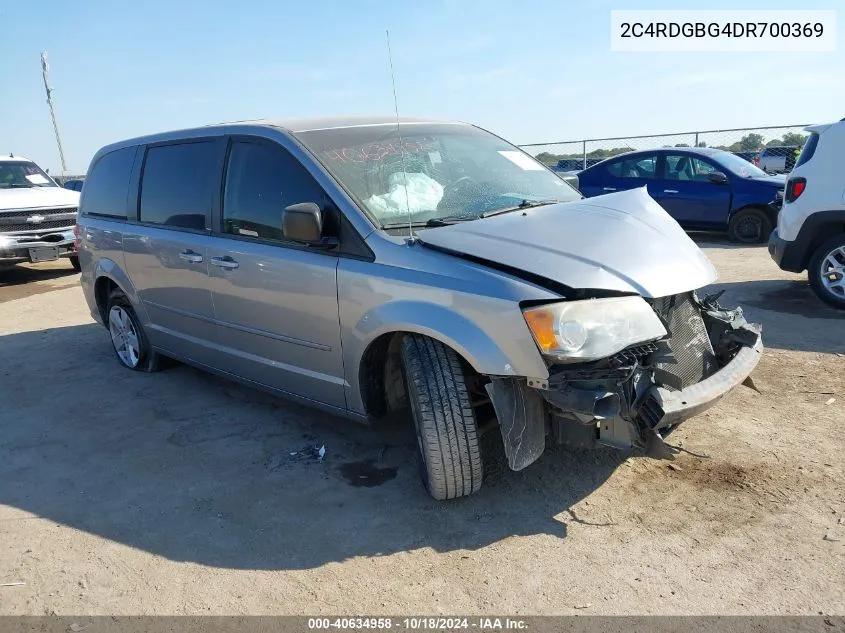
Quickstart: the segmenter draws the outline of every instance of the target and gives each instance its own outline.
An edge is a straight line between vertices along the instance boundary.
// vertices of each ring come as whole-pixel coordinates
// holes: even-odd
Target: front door
[[[222,139],[189,141],[147,147],[141,175],[137,225],[127,223],[123,236],[125,264],[149,321],[147,331],[153,345],[183,359],[213,365],[214,313],[209,285],[207,253],[210,238],[212,196],[218,183],[225,144]]]
[[[327,208],[327,196],[301,164],[284,147],[270,141],[251,138],[236,138],[230,144],[224,183],[221,217],[208,251],[209,276],[215,315],[221,337],[222,369],[254,382],[336,407],[345,408],[344,384],[337,293],[337,254],[330,250],[313,249],[287,241],[282,230],[282,210],[289,205],[306,202],[316,202],[322,210]]]
[[[723,183],[710,182],[709,173],[721,171],[714,163],[700,157],[687,154],[666,153],[665,158],[663,176],[657,184],[655,198],[667,212],[685,228],[694,229],[724,229],[729,215],[731,199],[731,182]]]

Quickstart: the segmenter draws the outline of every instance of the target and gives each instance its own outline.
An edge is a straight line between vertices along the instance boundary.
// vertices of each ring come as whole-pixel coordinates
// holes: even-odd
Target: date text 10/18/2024
[[[368,618],[364,617],[332,618],[308,618],[308,629],[313,630],[345,629],[396,630],[470,630],[474,629],[483,631],[510,630],[525,630],[529,627],[524,620],[508,618],[488,617],[403,617],[399,618],[381,617]]]

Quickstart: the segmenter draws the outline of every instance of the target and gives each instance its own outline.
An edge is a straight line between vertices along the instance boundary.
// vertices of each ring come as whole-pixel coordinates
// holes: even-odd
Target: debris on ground
[[[325,445],[322,445],[317,451],[317,456],[319,461],[323,461],[326,452]]]
[[[824,535],[823,540],[833,542],[838,542],[842,539],[830,533],[828,533]]]
[[[590,603],[585,603],[587,604],[579,605],[574,605],[574,608],[577,609],[586,609],[592,607],[592,604]]]
[[[749,376],[741,383],[745,386],[753,390],[759,394],[762,394],[762,391],[756,386],[755,382],[751,376]]]
[[[26,585],[26,583],[21,581],[17,581],[19,582],[12,582],[0,583],[0,587],[5,587],[22,586]]]
[[[828,405],[834,404],[836,401],[836,399],[835,398],[831,398],[827,400],[825,404]]]

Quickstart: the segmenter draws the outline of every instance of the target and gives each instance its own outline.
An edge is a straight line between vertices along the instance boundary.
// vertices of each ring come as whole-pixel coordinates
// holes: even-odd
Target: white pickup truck
[[[61,187],[33,162],[20,156],[9,154],[0,156],[0,267],[23,262],[39,262],[67,258],[74,267],[79,270],[74,231],[79,203],[80,193]]]

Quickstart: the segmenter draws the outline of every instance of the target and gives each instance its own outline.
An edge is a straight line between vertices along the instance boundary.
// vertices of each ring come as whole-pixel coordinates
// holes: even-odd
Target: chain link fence
[[[772,173],[782,173],[790,171],[807,135],[804,130],[807,124],[797,125],[696,131],[670,134],[647,135],[528,144],[520,145],[523,149],[556,171],[564,172],[581,170],[609,157],[626,152],[673,147],[712,147],[732,152]]]

